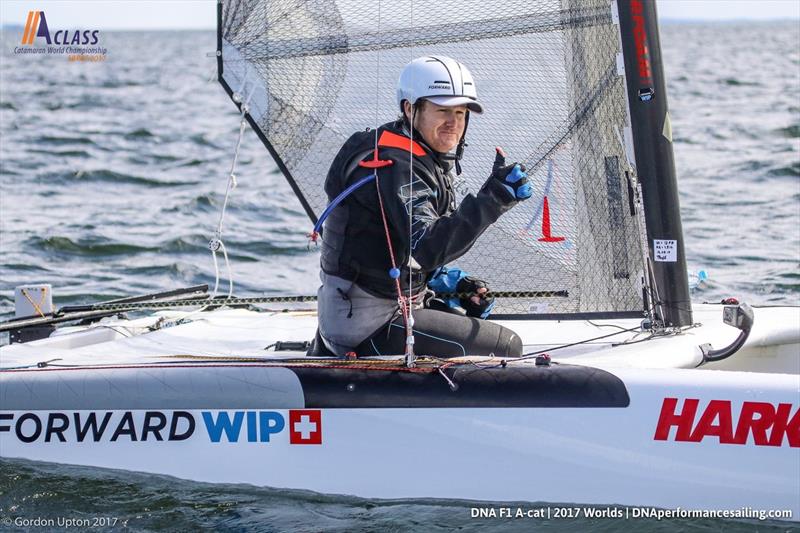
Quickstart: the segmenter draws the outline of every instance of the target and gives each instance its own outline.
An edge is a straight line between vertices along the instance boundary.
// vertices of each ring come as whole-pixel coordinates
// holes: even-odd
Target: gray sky
[[[45,11],[48,23],[55,29],[204,29],[214,28],[216,23],[216,0],[1,0],[0,5],[0,24],[24,24],[29,10]],[[782,18],[800,19],[800,0],[658,0],[659,18],[664,19],[726,20],[746,19],[759,20]]]

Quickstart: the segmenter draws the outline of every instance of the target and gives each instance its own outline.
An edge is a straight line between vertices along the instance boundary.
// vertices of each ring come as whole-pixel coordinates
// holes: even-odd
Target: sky
[[[29,10],[45,11],[49,23],[61,28],[114,30],[119,29],[210,29],[216,26],[216,0],[1,0],[0,5],[0,24],[15,24],[24,25]],[[800,0],[658,0],[659,19],[702,20],[762,20],[782,18],[800,19]]]

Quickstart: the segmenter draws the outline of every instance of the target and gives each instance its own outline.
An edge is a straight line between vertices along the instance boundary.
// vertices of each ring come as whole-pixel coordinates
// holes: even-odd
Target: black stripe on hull
[[[612,407],[623,408],[629,406],[630,400],[625,384],[615,375],[597,368],[559,364],[545,367],[511,365],[504,367],[479,368],[473,365],[452,366],[443,371],[458,387],[453,391],[447,381],[437,372],[421,372],[351,369],[292,368],[301,382],[307,408],[461,408],[536,407]]]

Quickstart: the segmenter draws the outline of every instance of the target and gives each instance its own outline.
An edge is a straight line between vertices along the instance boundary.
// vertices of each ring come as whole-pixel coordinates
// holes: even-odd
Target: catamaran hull
[[[469,401],[464,385],[454,392],[441,376],[432,376],[443,397],[466,399],[465,407],[396,407],[412,400],[407,386],[387,386],[385,397],[373,396],[367,409],[334,406],[349,394],[366,399],[370,381],[342,380],[340,395],[310,394],[313,378],[286,368],[220,367],[181,369],[182,380],[173,381],[167,369],[86,369],[4,373],[1,382],[5,391],[0,416],[0,456],[165,474],[199,481],[254,484],[374,497],[435,497],[501,501],[541,501],[715,509],[788,509],[800,517],[800,376],[693,370],[589,369],[596,379],[591,387],[619,387],[589,401],[564,395],[555,401],[535,392],[517,397],[517,405],[480,407]],[[99,374],[105,383],[106,397],[91,396],[98,405],[81,404],[81,382],[91,389]],[[36,409],[30,398],[51,394],[60,389],[63,408]],[[6,393],[26,385],[31,394],[18,405]],[[530,365],[529,374],[549,371]],[[473,386],[472,394],[480,395],[479,386]]]

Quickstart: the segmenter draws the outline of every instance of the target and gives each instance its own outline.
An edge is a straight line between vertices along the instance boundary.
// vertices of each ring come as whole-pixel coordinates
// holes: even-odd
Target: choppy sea
[[[1,36],[0,67],[0,321],[13,315],[13,288],[24,283],[52,283],[57,307],[215,281],[207,244],[217,223],[238,130],[235,109],[215,80],[214,32],[117,33],[106,36],[114,59],[96,64],[25,60],[10,53],[20,35],[7,31]],[[796,23],[666,24],[661,27],[689,269],[705,269],[710,277],[692,293],[696,302],[734,296],[755,304],[800,304],[800,24]],[[351,531],[614,531],[628,529],[655,531],[797,531],[786,523],[751,520],[643,520],[632,523],[591,519],[515,521],[471,518],[471,507],[504,505],[445,500],[377,500],[237,485],[202,484],[151,475],[12,460],[0,461],[0,518],[116,518],[115,525],[94,530]],[[257,137],[248,130],[242,143],[235,197],[226,214],[226,243],[235,267],[236,294],[310,294],[316,289],[318,256],[307,248],[308,219]],[[42,531],[50,527],[4,525],[0,529]]]

